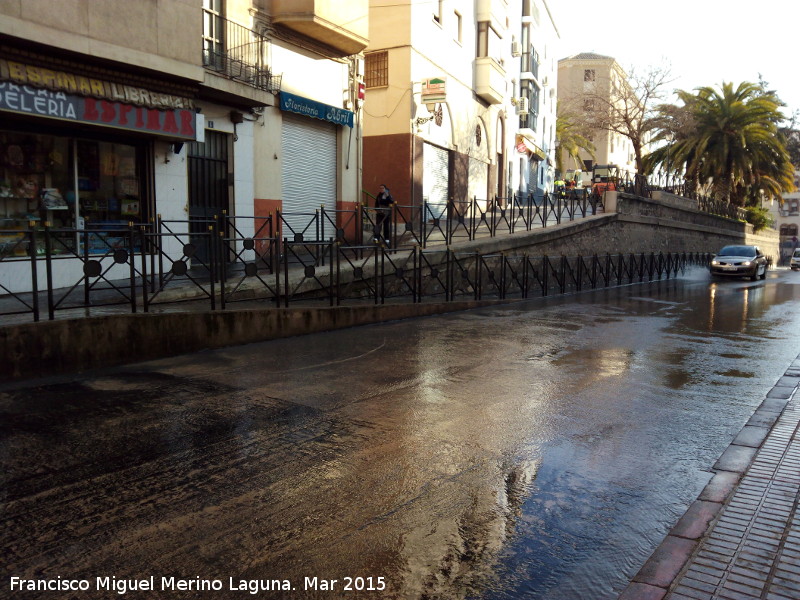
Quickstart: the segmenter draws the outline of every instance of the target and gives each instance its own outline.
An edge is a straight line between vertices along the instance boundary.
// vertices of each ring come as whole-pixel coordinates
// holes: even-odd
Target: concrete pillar
[[[605,213],[617,213],[617,203],[618,191],[604,191],[604,197],[603,204]]]

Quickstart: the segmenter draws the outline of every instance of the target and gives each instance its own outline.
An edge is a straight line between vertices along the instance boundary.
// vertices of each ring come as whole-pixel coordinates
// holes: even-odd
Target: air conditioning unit
[[[516,115],[527,115],[529,112],[529,99],[526,97],[521,97],[517,99],[516,106]]]
[[[513,57],[517,57],[521,56],[521,47],[520,43],[516,41],[512,41],[511,44],[511,54]]]

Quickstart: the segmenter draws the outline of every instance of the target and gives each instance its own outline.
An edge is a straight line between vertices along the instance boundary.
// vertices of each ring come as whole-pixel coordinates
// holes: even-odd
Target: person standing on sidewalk
[[[391,241],[391,207],[394,201],[392,196],[385,184],[380,184],[380,190],[375,201],[376,215],[375,236],[374,241],[381,241],[389,248]]]

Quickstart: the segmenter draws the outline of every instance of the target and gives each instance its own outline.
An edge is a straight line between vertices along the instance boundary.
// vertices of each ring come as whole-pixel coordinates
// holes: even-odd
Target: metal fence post
[[[284,268],[284,288],[285,292],[284,297],[284,306],[288,308],[289,304],[289,282],[288,249],[288,239],[283,237],[283,246]]]
[[[334,251],[334,247],[339,243],[333,239],[330,240],[329,253],[329,306],[334,306],[334,257],[333,255]],[[338,258],[338,251],[337,256]]]
[[[31,260],[32,305],[34,322],[38,322],[40,318],[39,311],[38,283],[37,252],[37,245],[36,232],[34,222],[29,221],[29,252]]]
[[[547,296],[549,289],[549,275],[548,270],[549,260],[547,255],[543,255],[542,260],[542,296]]]
[[[143,310],[145,313],[149,312],[148,291],[147,257],[145,251],[147,247],[146,243],[145,226],[141,225],[139,230],[141,247],[142,247],[142,260],[141,262],[142,266]],[[153,259],[153,253],[151,250],[150,254],[151,262]]]
[[[479,254],[477,251],[474,253],[475,259],[476,285],[475,290],[475,294],[474,299],[478,300],[482,299],[482,279],[481,266],[482,262]]]
[[[53,280],[52,273],[52,244],[50,236],[49,225],[46,224],[44,229],[45,241],[46,274],[48,306],[48,316],[49,320],[54,320]],[[31,227],[33,227],[33,223],[31,221]]]
[[[380,297],[381,293],[379,287],[380,283],[379,270],[379,246],[375,246],[374,251],[373,260],[374,264],[373,268],[374,286],[375,293],[374,294],[374,301],[375,305],[378,305],[380,301]]]
[[[128,259],[130,267],[129,269],[130,289],[130,297],[132,313],[137,313],[137,307],[136,299],[135,262],[134,223],[129,220],[128,241]]]
[[[381,258],[380,265],[380,304],[384,305],[385,301],[385,264],[386,260],[385,249],[383,246],[378,246],[376,249],[376,253],[380,253]]]
[[[217,275],[215,267],[216,258],[215,254],[219,254],[220,250],[216,241],[215,229],[216,228],[214,224],[208,226],[210,251],[209,255],[210,285],[210,289],[211,311],[216,310],[215,283]],[[215,216],[215,224],[216,222],[216,214]]]

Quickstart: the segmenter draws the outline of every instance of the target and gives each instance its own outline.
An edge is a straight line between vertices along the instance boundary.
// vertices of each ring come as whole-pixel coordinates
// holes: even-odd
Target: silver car
[[[792,270],[796,270],[800,269],[800,248],[794,249],[794,251],[790,260],[790,267]]]
[[[749,277],[754,280],[758,278],[765,279],[768,267],[766,258],[756,245],[732,245],[723,247],[714,257],[709,265],[711,276]]]

